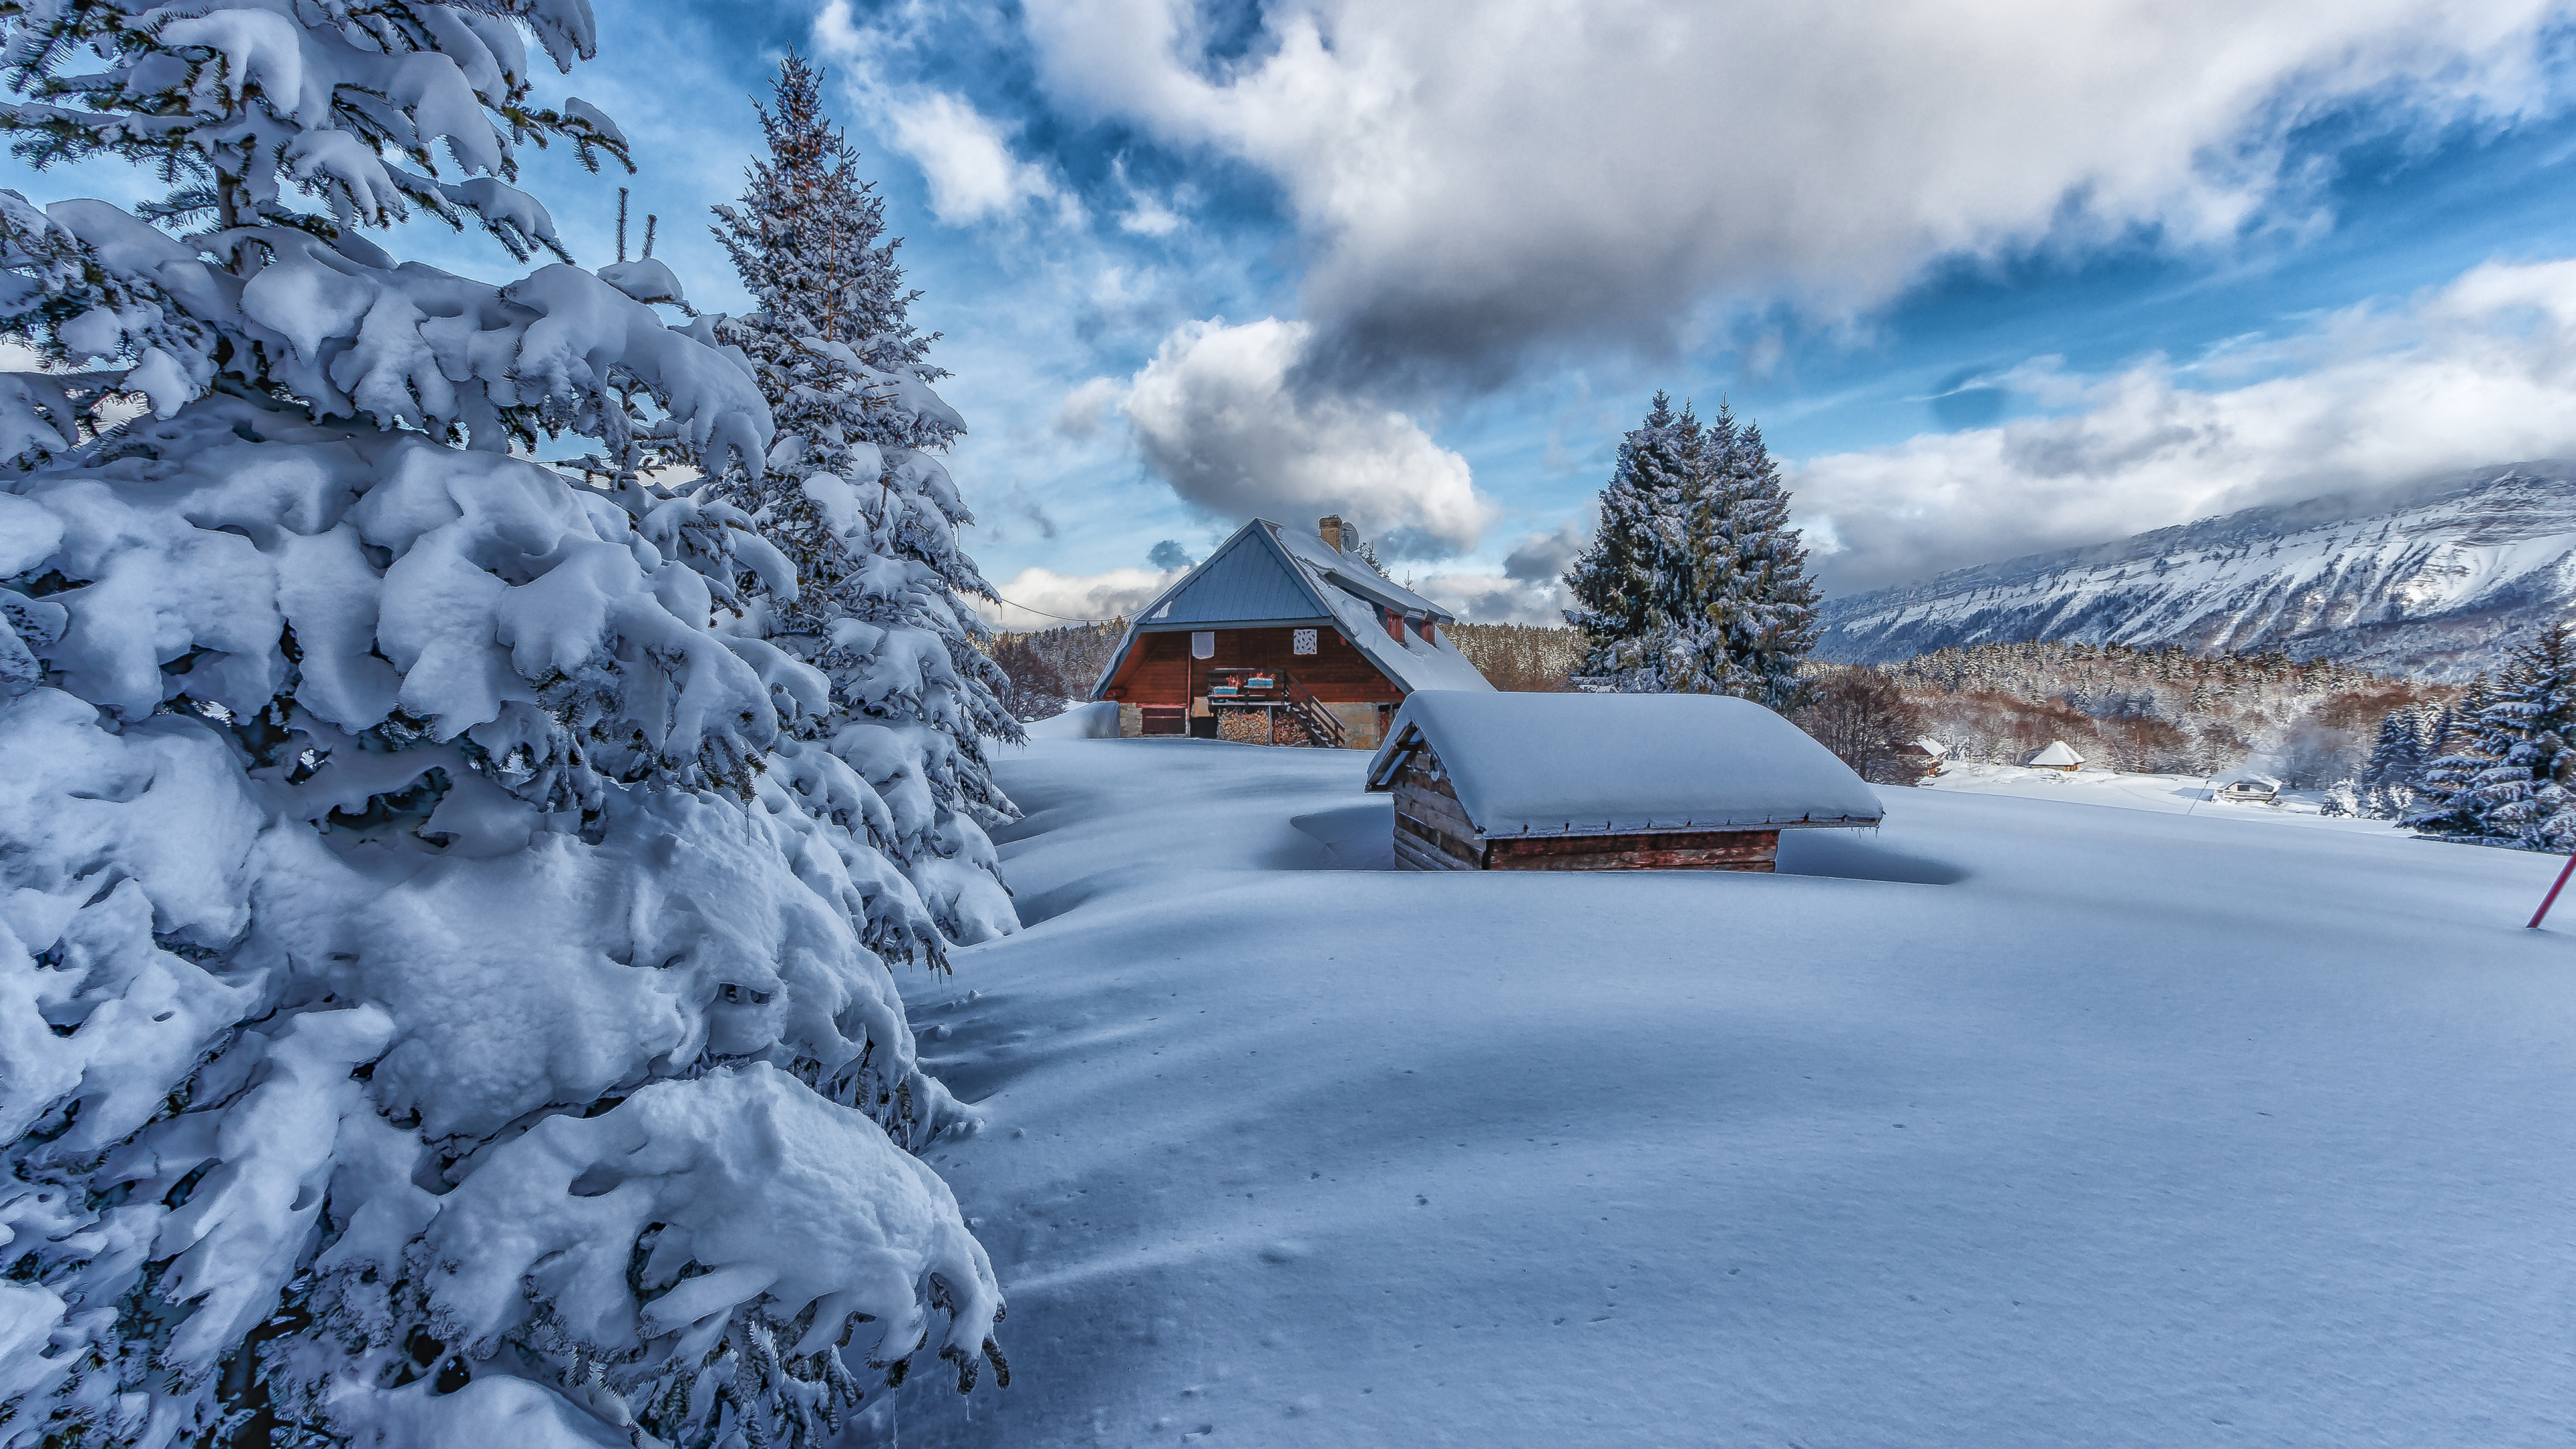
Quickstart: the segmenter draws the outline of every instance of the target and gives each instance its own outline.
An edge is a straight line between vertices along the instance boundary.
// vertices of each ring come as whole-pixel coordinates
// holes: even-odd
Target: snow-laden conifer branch
[[[0,1445],[363,1442],[385,1429],[435,1442],[815,1443],[924,1346],[971,1371],[990,1357],[999,1290],[944,1185],[908,1155],[962,1114],[918,1063],[891,974],[866,941],[937,938],[917,890],[866,840],[904,828],[882,789],[782,724],[829,714],[829,680],[787,648],[712,619],[802,592],[793,564],[736,505],[650,483],[643,461],[685,461],[712,475],[765,460],[774,431],[749,360],[700,322],[674,330],[652,308],[678,281],[553,264],[501,286],[398,263],[358,234],[436,196],[521,246],[553,237],[542,207],[507,185],[516,144],[552,137],[623,159],[615,127],[590,108],[528,105],[524,29],[561,65],[591,51],[591,16],[578,0],[449,5],[251,0],[181,10],[66,0],[0,6],[19,101],[0,112],[34,160],[113,154],[157,167],[174,189],[151,217],[213,216],[185,237],[101,202],[0,201],[0,336],[37,348],[50,370],[0,379],[0,1277]],[[551,434],[584,437],[622,463],[594,489],[512,453]]]
[[[2576,628],[2559,622],[2543,628],[2531,642],[2514,650],[2505,669],[2493,680],[2476,680],[2454,709],[2430,731],[2429,760],[2415,780],[2404,823],[2424,833],[2554,852],[2576,851]]]

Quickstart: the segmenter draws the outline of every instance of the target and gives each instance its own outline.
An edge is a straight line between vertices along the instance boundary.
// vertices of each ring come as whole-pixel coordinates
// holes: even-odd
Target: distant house
[[[2086,761],[2082,756],[2062,740],[2055,740],[2025,761],[2026,765],[2033,768],[2058,770],[2070,775],[2076,773]]]
[[[1552,870],[1697,869],[1771,872],[1783,829],[1877,826],[1884,812],[1876,795],[1853,771],[1794,725],[1761,705],[1729,697],[1691,694],[1544,694],[1424,691],[1408,698],[1369,767],[1367,789],[1394,795],[1394,849],[1399,866],[1421,870]]]
[[[1927,778],[1937,774],[1950,748],[1946,743],[1926,737],[1897,746],[1892,753],[1896,766],[1913,771],[1920,778]]]
[[[2249,772],[2240,772],[2226,778],[2218,790],[2218,797],[2225,800],[2247,803],[2270,803],[2275,800],[2281,787],[2281,782],[2273,777]]]
[[[1380,576],[1356,555],[1357,535],[1337,518],[1326,517],[1314,537],[1259,518],[1243,527],[1139,612],[1094,688],[1092,698],[1117,703],[1121,736],[1194,735],[1278,744],[1374,749],[1398,706],[1418,689],[1492,692],[1492,687],[1445,634],[1455,615]]]

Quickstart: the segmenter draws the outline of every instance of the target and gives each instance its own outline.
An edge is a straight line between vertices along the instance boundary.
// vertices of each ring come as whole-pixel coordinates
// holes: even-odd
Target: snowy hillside
[[[1028,930],[959,955],[954,979],[916,978],[910,1007],[927,1059],[985,1122],[932,1148],[1009,1294],[1013,1385],[1002,1393],[900,1395],[873,1411],[903,1445],[1839,1445],[2559,1444],[2576,1412],[2576,1245],[2558,1228],[2576,1183],[2576,941],[2520,927],[2556,864],[2538,855],[2418,843],[2383,828],[2246,810],[2167,812],[1892,789],[1878,835],[1792,834],[1778,875],[1413,875],[1358,868],[1386,861],[1386,798],[1361,795],[1358,755],[1195,742],[1046,740],[1002,759],[1000,780],[1029,816],[1000,834]]]
[[[2278,647],[2303,657],[2324,655],[2376,670],[2458,680],[2496,666],[2510,642],[2576,606],[2576,464],[2540,461],[2495,466],[2445,478],[2389,498],[2328,497],[2288,506],[2260,508],[2099,545],[1954,571],[1921,583],[1828,600],[1819,611],[1826,627],[1818,653],[1845,662],[1884,662],[1951,646],[2036,639],[2253,651]]]

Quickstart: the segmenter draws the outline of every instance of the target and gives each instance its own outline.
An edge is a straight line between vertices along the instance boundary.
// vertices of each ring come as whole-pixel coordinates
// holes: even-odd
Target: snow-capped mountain
[[[2538,622],[2576,612],[2576,463],[2541,459],[2445,476],[2395,494],[2341,495],[2249,510],[2100,545],[2035,555],[1943,574],[1927,581],[1829,600],[1821,608],[1823,658],[1878,663],[1960,644],[2040,639],[2251,650],[2280,647],[2300,657],[2329,656],[2381,671],[2457,679],[2494,667]]]

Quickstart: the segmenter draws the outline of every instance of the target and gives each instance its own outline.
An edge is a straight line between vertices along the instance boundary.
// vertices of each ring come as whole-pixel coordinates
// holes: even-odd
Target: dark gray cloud
[[[1504,573],[1507,578],[1519,581],[1554,583],[1586,545],[1583,530],[1569,520],[1552,533],[1533,534],[1523,538],[1505,560]]]
[[[1195,561],[1186,547],[1176,540],[1166,539],[1156,543],[1148,554],[1148,565],[1157,570],[1166,571],[1189,568]]]

